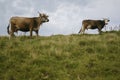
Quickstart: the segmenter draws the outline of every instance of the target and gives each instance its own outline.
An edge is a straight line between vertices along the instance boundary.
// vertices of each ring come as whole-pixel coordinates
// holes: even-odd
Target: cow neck
[[[104,20],[103,19],[104,25],[107,25],[106,21]]]
[[[39,26],[42,24],[41,17],[37,17],[37,20],[36,20]]]

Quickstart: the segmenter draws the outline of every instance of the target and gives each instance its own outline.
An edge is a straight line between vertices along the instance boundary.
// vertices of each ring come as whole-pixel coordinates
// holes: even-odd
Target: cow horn
[[[45,15],[40,13],[40,16],[44,16]]]
[[[40,17],[43,16],[38,10],[38,12]]]
[[[109,18],[103,18],[103,20],[107,20],[105,19],[109,20]]]

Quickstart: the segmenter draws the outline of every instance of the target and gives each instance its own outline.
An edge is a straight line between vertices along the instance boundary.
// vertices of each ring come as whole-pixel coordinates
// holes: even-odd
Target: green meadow
[[[112,31],[110,32],[104,32],[101,34],[88,34],[82,35],[78,34],[66,35],[54,35],[46,37],[46,36],[35,37],[29,38],[29,36],[18,36],[9,40],[8,36],[4,36],[0,37],[0,80],[120,80],[120,31]]]

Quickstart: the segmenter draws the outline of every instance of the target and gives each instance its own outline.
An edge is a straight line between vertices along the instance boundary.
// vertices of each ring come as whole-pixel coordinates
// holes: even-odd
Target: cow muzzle
[[[108,23],[105,23],[105,25],[108,25]]]
[[[49,22],[49,19],[47,19],[46,22]]]

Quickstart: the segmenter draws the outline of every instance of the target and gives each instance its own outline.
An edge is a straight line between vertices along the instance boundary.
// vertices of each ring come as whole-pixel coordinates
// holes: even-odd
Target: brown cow
[[[82,22],[82,26],[79,32],[79,33],[83,33],[84,35],[85,29],[98,29],[99,33],[101,33],[102,28],[106,25],[107,25],[110,20],[106,19],[102,19],[104,20],[83,20]]]
[[[38,32],[41,24],[47,22],[49,22],[48,16],[45,14],[43,14],[39,13],[39,17],[28,18],[26,17],[12,17],[10,20],[10,22],[7,28],[8,35],[9,34],[11,35],[9,36],[14,36],[14,32],[17,32],[18,30],[21,31],[26,32],[30,31],[30,37],[32,37],[32,31],[35,31],[37,36],[38,36]]]

